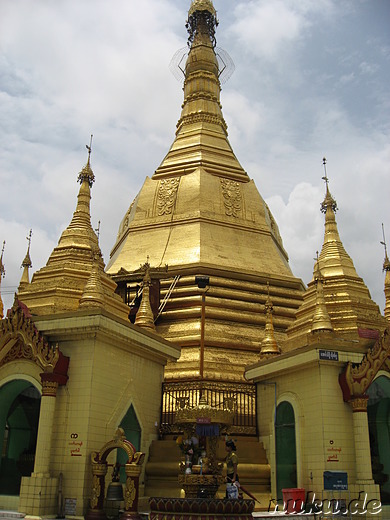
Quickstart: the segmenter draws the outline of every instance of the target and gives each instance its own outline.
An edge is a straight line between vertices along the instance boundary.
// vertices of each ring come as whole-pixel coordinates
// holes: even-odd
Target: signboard
[[[211,418],[203,417],[199,417],[201,418],[197,418],[196,421],[199,424],[210,424],[211,422]]]
[[[65,498],[64,501],[64,511],[66,516],[75,516],[76,514],[76,509],[77,499],[75,498]]]
[[[348,476],[347,472],[337,471],[325,471],[323,475],[324,479],[324,490],[330,490],[337,491],[348,490]]]
[[[337,361],[339,360],[338,356],[338,352],[336,351],[323,350],[319,350],[319,359],[324,360]]]

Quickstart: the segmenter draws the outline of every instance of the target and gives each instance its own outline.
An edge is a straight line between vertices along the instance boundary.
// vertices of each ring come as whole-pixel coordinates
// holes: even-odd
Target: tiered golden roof
[[[385,324],[378,306],[371,298],[369,291],[362,278],[358,276],[351,258],[347,253],[339,236],[335,215],[337,205],[329,190],[328,179],[325,175],[326,189],[325,197],[320,209],[325,213],[325,231],[322,249],[317,261],[317,267],[321,273],[321,281],[323,296],[320,297],[326,308],[334,333],[346,335],[354,339],[367,337],[366,331],[372,329],[384,330]],[[317,303],[318,299],[317,290],[318,281],[315,276],[308,286],[302,305],[296,314],[296,321],[288,330],[288,338],[293,339],[311,332],[314,326],[313,317],[318,315]],[[320,318],[321,323],[325,319],[324,314]]]
[[[104,265],[97,237],[91,225],[90,211],[91,187],[94,181],[94,175],[90,165],[90,155],[88,161],[78,176],[78,180],[81,184],[76,209],[69,225],[63,232],[56,247],[51,254],[45,266],[33,275],[32,281],[19,289],[18,296],[19,300],[26,304],[32,314],[40,315],[78,310],[81,298],[83,307],[92,300],[98,298],[103,299],[105,309],[115,315],[123,319],[128,319],[128,308],[115,292],[116,284],[104,271]]]
[[[215,11],[211,2],[192,2],[189,14],[190,49],[185,67],[184,100],[175,139],[168,153],[151,178],[147,178],[141,190],[123,218],[107,269],[120,286],[121,293],[130,293],[130,302],[140,281],[139,264],[148,251],[152,280],[156,268],[168,264],[168,273],[160,278],[161,299],[168,293],[175,276],[181,276],[156,324],[158,333],[184,348],[178,365],[170,364],[166,370],[166,378],[183,378],[200,377],[199,360],[202,298],[195,283],[195,275],[210,276],[210,285],[205,298],[205,355],[204,378],[242,380],[245,364],[256,362],[267,316],[262,312],[267,298],[267,280],[274,305],[273,320],[276,338],[280,338],[293,319],[295,310],[300,306],[303,284],[291,272],[277,225],[268,207],[235,156],[227,137],[227,127],[221,111],[219,69],[214,46]]]

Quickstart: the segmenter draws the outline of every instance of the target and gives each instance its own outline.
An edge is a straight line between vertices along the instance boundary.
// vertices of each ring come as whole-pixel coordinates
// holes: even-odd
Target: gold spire
[[[91,188],[95,180],[95,177],[90,165],[90,160],[92,139],[93,135],[91,135],[91,139],[90,146],[86,145],[88,152],[88,158],[87,163],[83,168],[79,174],[77,180],[81,184],[79,192],[77,205],[70,224],[62,234],[58,244],[58,248],[78,247],[87,248],[94,251],[99,249],[97,236],[92,228],[91,223],[90,210]]]
[[[142,298],[140,306],[136,315],[135,325],[155,331],[154,318],[150,302],[150,289],[151,283],[150,268],[150,264],[147,258],[147,261],[142,267],[145,271],[142,284]]]
[[[57,245],[52,252],[45,266],[34,274],[31,283],[21,288],[19,292],[19,299],[28,306],[32,314],[39,315],[77,310],[82,299],[82,307],[96,306],[103,297],[105,310],[127,321],[129,310],[119,295],[115,294],[116,284],[104,271],[104,265],[97,236],[91,224],[90,208],[91,188],[95,179],[90,163],[92,136],[91,141],[86,147],[88,151],[88,159],[78,176],[78,180],[81,184],[78,195],[77,205],[70,223],[63,232]],[[99,279],[103,289],[100,288]]]
[[[337,208],[336,202],[329,190],[329,181],[326,170],[326,157],[323,161],[325,173],[323,179],[326,185],[325,197],[321,205],[321,210],[325,215],[325,231],[322,249],[317,261],[313,280],[308,284],[308,288],[303,297],[303,303],[296,313],[295,321],[288,329],[287,334],[289,339],[301,338],[303,342],[310,331],[331,327],[338,334],[345,334],[356,339],[364,338],[364,329],[382,329],[384,325],[384,319],[377,304],[372,301],[369,291],[362,278],[358,276],[352,260],[344,248],[338,232],[335,215]],[[320,277],[317,271],[320,265]],[[326,319],[325,310],[329,314]],[[321,301],[327,304],[322,305]]]
[[[260,355],[269,355],[280,354],[281,350],[276,341],[274,334],[274,330],[272,317],[273,311],[273,305],[270,299],[269,288],[269,284],[267,281],[268,294],[265,306],[266,315],[265,334],[264,338],[261,344],[261,348]]]
[[[1,284],[2,278],[6,277],[5,276],[5,268],[3,262],[3,257],[5,246],[5,241],[3,241],[3,242],[0,259],[0,319],[2,319],[4,315],[4,307],[1,295]]]
[[[155,178],[194,172],[197,167],[202,166],[210,173],[241,181],[248,182],[249,178],[235,156],[227,139],[227,126],[222,114],[220,99],[221,86],[219,78],[220,72],[217,57],[215,51],[215,30],[218,23],[215,10],[210,0],[194,0],[190,6],[186,27],[189,35],[188,42],[190,49],[185,67],[184,98],[181,115],[177,125],[176,139],[162,163],[153,176]]]
[[[28,242],[28,246],[26,254],[21,266],[23,270],[22,276],[19,284],[18,291],[19,291],[24,287],[30,283],[29,276],[29,270],[32,266],[32,262],[30,256],[30,250],[32,233],[32,229],[30,229],[29,236],[27,237],[26,238]]]
[[[384,226],[382,222],[382,226],[383,242],[380,243],[384,246],[384,250],[385,256],[383,266],[383,270],[386,274],[385,275],[384,289],[385,297],[385,305],[384,314],[386,319],[390,322],[390,263],[387,252],[387,247],[385,237]]]
[[[317,260],[315,266],[313,275],[316,286],[316,296],[315,309],[311,328],[312,332],[323,331],[332,331],[333,329],[327,309],[323,292],[323,285],[324,279],[321,273],[320,266],[319,268],[318,251],[317,253]]]
[[[120,285],[120,290],[132,300],[142,279],[139,270],[139,264],[146,251],[150,252],[152,266],[168,265],[167,272],[159,277],[161,302],[169,298],[156,323],[157,333],[183,348],[180,362],[166,365],[165,378],[172,379],[199,376],[201,345],[204,339],[204,377],[228,380],[241,380],[244,366],[258,360],[266,320],[256,312],[259,302],[267,299],[266,281],[269,280],[275,306],[272,321],[280,336],[294,319],[296,309],[301,303],[303,283],[292,274],[276,222],[264,200],[237,160],[228,141],[220,103],[220,75],[214,32],[216,21],[211,2],[192,2],[189,16],[190,49],[184,71],[184,101],[174,143],[152,178],[147,178],[122,220],[107,270]],[[212,289],[208,292],[206,320],[202,337],[202,317],[195,280],[196,275],[212,276]]]
[[[80,300],[79,308],[99,308],[103,307],[104,303],[104,290],[101,281],[101,271],[103,270],[102,263],[104,266],[100,250],[95,250],[93,253],[93,261],[91,273],[87,282],[85,286],[84,291]]]

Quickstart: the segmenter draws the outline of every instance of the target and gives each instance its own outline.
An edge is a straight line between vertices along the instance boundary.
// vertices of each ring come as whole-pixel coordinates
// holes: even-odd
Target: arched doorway
[[[373,477],[375,481],[380,487],[382,505],[390,505],[390,378],[385,376],[379,376],[370,386],[367,391],[369,398],[367,411],[368,417],[370,439],[371,459]]]
[[[141,428],[133,406],[131,405],[126,414],[119,425],[124,431],[125,438],[132,443],[135,448],[137,452],[140,451],[141,443]],[[120,476],[120,482],[125,484],[126,480],[125,468],[123,466],[126,461],[126,453],[122,450],[117,450],[117,462],[121,463]]]
[[[1,493],[5,495],[18,495],[20,490],[21,476],[29,476],[33,472],[41,400],[41,396],[36,387],[26,380],[18,379],[5,384],[0,389],[0,434],[2,441],[2,447],[0,473],[0,485]]]
[[[276,411],[275,432],[276,454],[276,465],[277,497],[279,501],[283,498],[282,489],[287,488],[297,488],[296,446],[295,423],[295,417],[292,405],[288,401],[283,401],[277,407]]]

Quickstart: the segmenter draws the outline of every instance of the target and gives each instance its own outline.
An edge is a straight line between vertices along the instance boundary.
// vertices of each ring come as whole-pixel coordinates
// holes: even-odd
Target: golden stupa
[[[129,305],[135,299],[137,285],[141,283],[143,275],[139,268],[146,255],[150,257],[151,295],[155,300],[154,309],[157,333],[182,347],[180,362],[167,366],[165,379],[198,378],[238,381],[243,380],[244,366],[258,359],[264,334],[268,289],[273,302],[273,321],[276,339],[280,338],[291,323],[302,298],[303,283],[292,274],[276,222],[256,187],[238,161],[227,138],[227,126],[222,114],[220,99],[220,71],[215,50],[214,30],[216,25],[215,11],[210,1],[192,2],[187,25],[190,48],[185,67],[184,100],[174,142],[166,156],[151,178],[147,179],[122,220],[106,271],[118,284],[118,289]],[[209,282],[203,293],[195,282],[195,275],[208,276]],[[202,306],[206,317],[202,323]],[[204,348],[204,363],[200,352]]]

